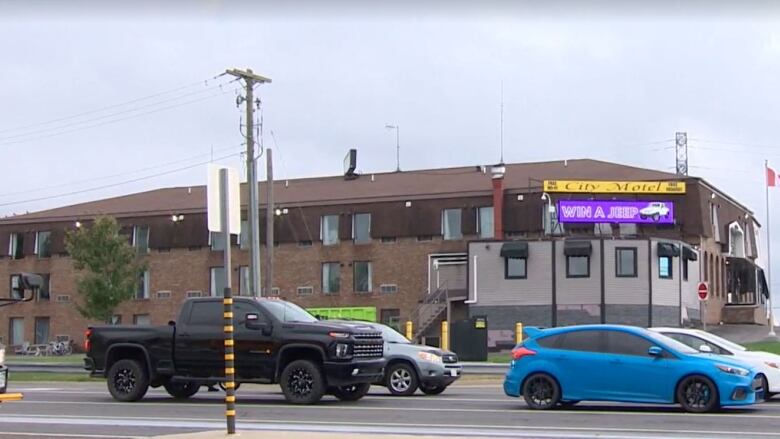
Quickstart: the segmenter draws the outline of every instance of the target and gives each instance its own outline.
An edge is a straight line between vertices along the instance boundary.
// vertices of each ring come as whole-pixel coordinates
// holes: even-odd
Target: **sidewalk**
[[[382,439],[441,439],[441,436],[434,436],[383,434],[378,435],[375,433],[368,434],[348,433],[320,433],[306,432],[256,431],[249,431],[239,432],[234,435],[228,435],[224,431],[211,431],[198,433],[158,436],[155,439],[205,439],[220,438],[253,439],[299,439],[304,436],[307,439],[374,439],[378,436]],[[447,436],[448,439],[469,439],[469,436]]]

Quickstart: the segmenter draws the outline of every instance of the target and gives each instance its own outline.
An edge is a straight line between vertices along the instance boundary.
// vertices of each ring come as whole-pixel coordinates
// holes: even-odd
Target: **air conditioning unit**
[[[203,295],[202,291],[187,291],[186,293],[186,297],[189,298],[195,298],[202,297]]]
[[[313,295],[314,291],[314,288],[310,286],[307,286],[303,287],[298,287],[297,290],[297,294],[300,296],[309,295]]]
[[[171,291],[166,291],[159,291],[156,293],[158,299],[170,299],[172,294]]]
[[[380,293],[397,293],[398,291],[398,286],[395,284],[381,284],[380,287]]]
[[[70,303],[71,301],[71,296],[69,295],[57,295],[56,298],[56,302],[61,303]]]

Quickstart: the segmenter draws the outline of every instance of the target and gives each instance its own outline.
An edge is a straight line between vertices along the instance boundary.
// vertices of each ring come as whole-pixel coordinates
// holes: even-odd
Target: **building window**
[[[590,256],[576,256],[570,255],[566,257],[566,268],[567,278],[585,278],[590,276],[589,268]]]
[[[637,277],[637,248],[616,248],[615,252],[616,270],[616,277]]]
[[[527,258],[523,257],[505,257],[505,279],[523,279],[527,278]]]
[[[355,244],[363,244],[371,241],[370,231],[371,219],[371,213],[361,213],[353,215],[352,237]]]
[[[745,248],[745,235],[739,223],[735,222],[729,225],[729,251],[730,255],[737,257],[744,258],[746,253]]]
[[[401,331],[400,313],[400,309],[380,309],[380,322],[385,325],[389,326],[397,331]]]
[[[631,223],[618,223],[619,233],[620,237],[630,237],[637,236],[638,232],[637,228],[637,224]]]
[[[340,292],[340,264],[337,262],[328,262],[322,264],[322,291],[326,294],[334,294]]]
[[[478,208],[477,215],[477,224],[480,238],[486,239],[494,237],[494,211],[492,206]]]
[[[659,278],[666,279],[671,279],[673,276],[672,262],[673,260],[671,256],[659,256],[658,260],[659,268]]]
[[[37,300],[42,301],[50,301],[50,285],[51,275],[48,273],[37,273],[42,279],[42,284],[40,288],[37,293]]]
[[[24,293],[21,287],[21,274],[14,274],[10,276],[10,298],[20,300],[24,298]]]
[[[249,237],[249,222],[246,220],[242,220],[240,226],[239,245],[240,249],[245,250],[251,248],[251,243]]]
[[[38,345],[48,344],[49,340],[50,321],[49,317],[35,317],[35,325],[34,344],[40,344]]]
[[[118,315],[112,315],[109,322],[110,325],[121,325],[122,323],[122,315],[120,314]]]
[[[237,294],[247,296],[251,295],[251,292],[249,290],[249,266],[239,266],[239,290]]]
[[[220,232],[210,232],[209,239],[209,244],[211,248],[211,251],[224,251],[226,248],[226,244],[224,234]]]
[[[457,240],[462,238],[461,219],[461,209],[444,209],[442,212],[442,227],[441,225],[442,235],[445,240]]]
[[[145,270],[139,277],[138,286],[135,298],[140,300],[149,298],[149,271]]]
[[[23,250],[24,235],[21,233],[12,233],[10,236],[8,254],[11,259],[20,259],[24,257],[24,248]]]
[[[339,215],[325,215],[321,217],[320,239],[324,245],[335,245],[339,243]]]
[[[143,326],[150,326],[151,324],[150,314],[134,314],[133,317],[133,323],[134,325]]]
[[[719,243],[721,242],[721,234],[719,222],[719,210],[718,205],[710,203],[710,217],[713,229],[712,231],[714,240]]]
[[[599,236],[613,236],[612,224],[610,223],[594,223],[594,235]]]
[[[224,290],[227,286],[227,280],[224,267],[210,267],[210,293],[212,297],[222,297],[224,293]]]
[[[40,231],[36,233],[36,240],[35,245],[36,255],[40,258],[49,258],[51,255],[51,231]]]
[[[353,268],[354,292],[372,292],[372,271],[371,262],[365,261],[355,261],[353,264]]]
[[[9,340],[11,346],[21,346],[24,342],[24,318],[20,317],[13,317],[9,319]]]
[[[136,249],[139,254],[145,254],[149,252],[149,226],[134,226],[133,231],[133,245]]]
[[[688,281],[689,273],[689,265],[688,267],[689,259],[687,258],[683,258],[682,263],[682,273],[683,279],[684,281]]]

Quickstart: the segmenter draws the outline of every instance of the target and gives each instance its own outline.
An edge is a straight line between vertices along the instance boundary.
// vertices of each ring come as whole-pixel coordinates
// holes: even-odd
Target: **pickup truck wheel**
[[[416,372],[412,366],[404,363],[400,363],[392,366],[388,371],[386,379],[386,386],[391,393],[396,396],[409,396],[414,394],[418,387],[418,380]]]
[[[446,391],[446,386],[432,386],[428,387],[424,386],[421,386],[420,389],[424,394],[429,395],[437,395],[441,394],[445,389]]]
[[[169,381],[164,383],[164,387],[169,394],[176,399],[187,399],[195,394],[199,391],[200,385],[196,383],[187,381]]]
[[[370,388],[370,383],[363,383],[361,384],[357,384],[333,388],[332,394],[337,398],[342,401],[356,401],[364,397],[368,392]]]
[[[288,364],[284,369],[280,378],[280,385],[285,397],[288,402],[295,404],[313,404],[319,401],[325,393],[325,383],[321,372],[318,366],[310,360],[297,360]]]
[[[148,374],[144,366],[139,361],[128,359],[124,359],[118,361],[112,365],[108,372],[107,381],[108,389],[113,398],[119,401],[126,402],[133,402],[142,399],[149,387],[149,379]]]

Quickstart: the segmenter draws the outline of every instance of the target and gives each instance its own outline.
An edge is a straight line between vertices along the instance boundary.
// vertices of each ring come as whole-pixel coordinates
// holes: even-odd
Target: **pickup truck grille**
[[[358,359],[377,358],[382,358],[384,353],[383,350],[384,342],[380,332],[362,332],[353,334],[353,335],[356,340],[353,352],[353,357]]]

